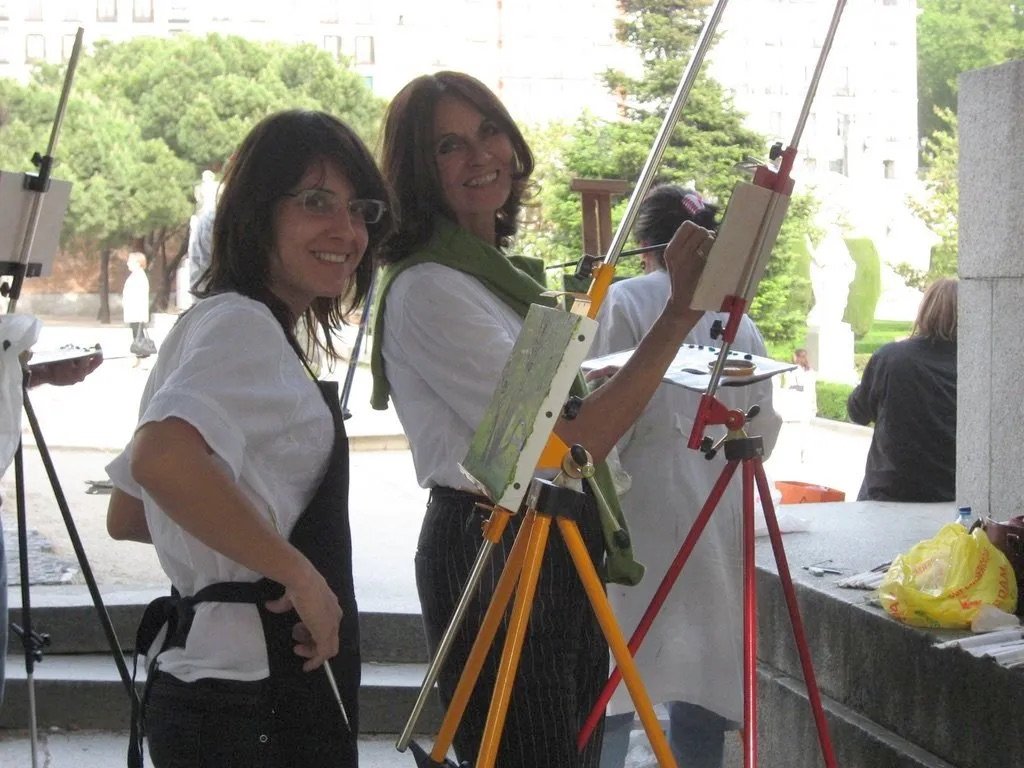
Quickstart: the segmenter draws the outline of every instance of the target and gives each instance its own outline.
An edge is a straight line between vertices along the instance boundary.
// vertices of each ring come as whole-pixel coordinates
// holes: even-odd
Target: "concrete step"
[[[45,654],[85,654],[108,653],[110,648],[94,605],[84,587],[33,587],[30,596],[32,629],[36,632],[49,634],[51,640]],[[375,663],[423,663],[428,660],[421,619],[418,614],[375,610],[361,610],[360,615],[361,649],[364,661]],[[135,634],[145,606],[153,599],[168,593],[165,587],[140,589],[103,590],[102,599],[110,618],[119,644],[125,651],[134,648]],[[10,589],[9,620],[22,625],[20,593],[15,587]],[[7,649],[9,654],[21,654],[20,640],[12,634]]]
[[[108,654],[84,654],[80,655],[50,655],[33,669],[37,718],[40,729],[125,729],[129,723],[130,705],[117,669]],[[426,670],[426,664],[406,663],[363,663],[360,699],[360,728],[362,733],[395,733],[402,730],[414,703]],[[7,655],[7,685],[4,704],[0,712],[0,728],[24,728],[28,726],[28,691],[24,661],[21,656]],[[436,731],[442,714],[436,697],[432,697],[419,722],[419,729],[426,734]],[[140,690],[145,678],[144,670],[139,669],[136,683]]]
[[[99,731],[95,730],[69,731],[54,729],[42,729],[38,752],[39,764],[48,768],[107,768],[124,765],[129,735],[127,731]],[[360,768],[413,768],[414,762],[410,752],[399,753],[394,746],[396,735],[361,735],[359,741]],[[0,767],[27,766],[31,764],[31,743],[27,731],[0,729]],[[428,748],[431,741],[427,739],[426,744]],[[151,762],[147,760],[145,765],[150,766]]]

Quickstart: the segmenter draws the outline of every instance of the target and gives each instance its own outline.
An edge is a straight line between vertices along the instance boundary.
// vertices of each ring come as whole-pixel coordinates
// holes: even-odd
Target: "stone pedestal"
[[[957,464],[957,502],[1000,520],[1024,513],[1024,484],[1020,475],[1024,462],[1024,410],[1020,403],[1021,361],[1024,357],[1024,262],[1024,132],[1024,60],[961,74],[959,96],[959,277]]]
[[[819,325],[808,326],[806,343],[809,361],[819,380],[833,382],[856,383],[857,377],[853,366],[854,344],[854,335],[850,324],[842,322],[835,322]]]

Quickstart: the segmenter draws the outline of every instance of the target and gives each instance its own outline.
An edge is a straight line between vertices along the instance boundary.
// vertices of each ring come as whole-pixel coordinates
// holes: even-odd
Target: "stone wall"
[[[1024,131],[1024,60],[966,73],[960,76],[959,99],[960,162],[959,259],[960,292],[959,296],[957,502],[1000,520],[1024,513],[1024,494],[1020,471],[1024,463],[1024,410],[1020,402],[1021,356],[1024,344]]]

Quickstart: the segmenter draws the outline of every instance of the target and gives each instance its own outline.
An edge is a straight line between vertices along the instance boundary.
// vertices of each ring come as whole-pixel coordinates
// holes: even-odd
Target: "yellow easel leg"
[[[537,514],[531,509],[524,525],[530,524],[529,537],[521,576],[509,624],[509,629],[503,649],[485,728],[475,768],[493,768],[508,709],[510,697],[534,598],[551,523],[550,517]]]
[[[439,764],[443,762],[452,743],[478,678],[520,574],[527,549],[528,534],[532,527],[534,514],[531,510],[527,515],[511,550],[467,659],[454,694],[436,738],[431,753],[431,759]],[[508,518],[507,511],[497,530],[497,538],[493,539],[496,544]]]
[[[573,560],[602,631],[608,643],[661,768],[677,768],[677,764],[655,714],[653,706],[623,635],[616,621],[601,581],[592,562],[577,525],[574,521],[559,517],[557,522],[563,538]]]

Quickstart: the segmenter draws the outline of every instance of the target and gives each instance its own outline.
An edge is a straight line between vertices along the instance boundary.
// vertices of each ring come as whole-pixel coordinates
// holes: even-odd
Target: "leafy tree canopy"
[[[926,168],[924,177],[925,193],[922,198],[910,200],[910,207],[941,240],[933,247],[929,269],[917,270],[906,264],[897,265],[894,270],[903,277],[909,285],[922,289],[938,278],[957,275],[958,233],[958,137],[957,116],[950,110],[938,110],[936,116],[945,129],[933,132],[926,141],[924,152]]]
[[[919,14],[917,24],[919,99],[919,134],[926,137],[945,128],[941,113],[945,110],[956,111],[957,77],[963,72],[1024,57],[1024,4],[1010,0],[919,0]]]
[[[219,170],[249,129],[264,116],[288,108],[320,109],[337,115],[367,140],[374,138],[383,108],[360,76],[313,46],[254,42],[235,37],[208,36],[202,39],[183,35],[168,39],[140,38],[125,42],[100,41],[79,63],[56,155],[55,175],[75,184],[63,236],[85,250],[105,252],[118,247],[140,247],[151,256],[171,238],[182,238],[194,205],[193,189],[204,169]],[[28,86],[0,79],[0,166],[13,170],[29,170],[32,151],[44,151],[64,76],[64,67],[41,65]],[[177,263],[167,259],[165,281]]]
[[[543,213],[540,221],[529,228],[522,238],[525,249],[544,256],[550,263],[577,260],[582,252],[581,214],[578,196],[569,189],[570,178],[638,179],[704,22],[708,0],[651,0],[620,2],[624,17],[616,24],[619,39],[639,49],[643,59],[643,76],[636,79],[616,70],[605,73],[606,84],[623,102],[623,120],[612,123],[584,115],[572,126],[554,126],[531,135],[541,159],[535,178],[540,188],[535,198]],[[658,170],[656,182],[690,184],[723,209],[736,183],[746,177],[735,166],[749,156],[763,157],[766,147],[764,139],[743,126],[743,117],[719,84],[703,75],[695,85]],[[767,340],[792,342],[804,324],[807,310],[807,278],[801,274],[799,257],[806,235],[811,233],[810,219],[814,206],[809,198],[796,198],[750,311]],[[619,201],[612,218],[618,222],[627,201]],[[616,270],[625,275],[636,269],[625,263]]]

